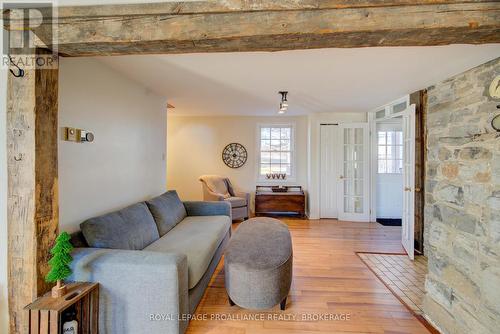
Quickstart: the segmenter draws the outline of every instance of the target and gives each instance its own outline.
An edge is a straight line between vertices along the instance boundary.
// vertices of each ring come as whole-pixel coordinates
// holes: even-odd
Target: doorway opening
[[[416,160],[415,156],[416,140],[415,126],[416,122],[416,104],[410,104],[410,97],[406,96],[369,113],[370,126],[372,134],[371,153],[371,221],[376,221],[384,225],[401,226],[401,238],[403,247],[407,253],[409,258],[413,260],[415,247],[415,170]]]
[[[376,198],[376,221],[385,226],[402,226],[403,202],[403,140],[402,117],[400,116],[382,121],[376,123],[376,132],[374,135],[377,141],[376,147],[377,163],[375,164],[376,172],[375,188]]]

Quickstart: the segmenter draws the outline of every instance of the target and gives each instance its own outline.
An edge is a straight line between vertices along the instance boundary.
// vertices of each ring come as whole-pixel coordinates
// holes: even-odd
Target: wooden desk
[[[294,214],[295,214],[305,218],[305,195],[301,187],[302,186],[288,186],[288,192],[273,192],[270,186],[256,186],[255,203],[255,215],[260,215]]]

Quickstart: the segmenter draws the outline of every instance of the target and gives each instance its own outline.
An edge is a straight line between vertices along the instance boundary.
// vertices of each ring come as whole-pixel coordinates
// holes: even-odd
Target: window
[[[403,138],[402,131],[378,131],[378,173],[390,173],[388,174],[397,173],[402,173],[403,165]]]
[[[285,173],[288,180],[293,174],[293,167],[292,162],[294,145],[293,140],[293,125],[261,125],[259,129],[259,178],[266,179],[266,174],[277,173]]]
[[[390,118],[392,115],[400,113],[404,111],[409,105],[409,96],[407,95],[397,100],[391,102],[383,106],[379,107],[370,113],[372,114],[374,119],[383,119]]]
[[[393,105],[392,108],[392,113],[398,113],[404,111],[407,107],[407,101],[403,101]]]

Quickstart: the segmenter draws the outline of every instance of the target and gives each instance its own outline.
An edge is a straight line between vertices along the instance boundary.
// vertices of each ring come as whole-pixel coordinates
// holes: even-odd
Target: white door
[[[415,105],[410,105],[403,113],[403,191],[403,204],[402,227],[402,244],[410,259],[414,260],[414,194],[415,174],[414,170],[415,162]]]
[[[367,123],[350,123],[339,125],[340,137],[340,148],[342,157],[339,168],[340,172],[339,178],[338,215],[340,220],[355,221],[369,221],[369,132]]]
[[[338,125],[320,125],[320,208],[320,218],[337,218],[338,216],[337,202],[338,182],[338,161],[340,156],[338,132]]]

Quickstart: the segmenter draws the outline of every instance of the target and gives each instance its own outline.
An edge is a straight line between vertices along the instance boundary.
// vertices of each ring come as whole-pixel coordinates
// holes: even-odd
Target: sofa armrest
[[[248,207],[250,204],[250,193],[241,191],[236,191],[234,192],[236,197],[238,197],[246,199]]]
[[[231,206],[229,202],[223,201],[212,202],[194,201],[187,201],[183,202],[187,212],[187,216],[206,216],[221,215],[225,215],[231,218]]]
[[[180,254],[143,251],[85,248],[75,248],[72,254],[74,260],[71,265],[74,274],[67,280],[73,281],[98,282],[100,286],[100,296],[99,306],[100,310],[99,321],[101,333],[184,333],[187,327],[186,317],[189,313],[187,257]]]
[[[243,198],[246,200],[247,206],[247,217],[250,217],[250,208],[251,204],[250,199],[251,201],[250,193],[241,191],[235,191],[235,196],[238,197]]]

